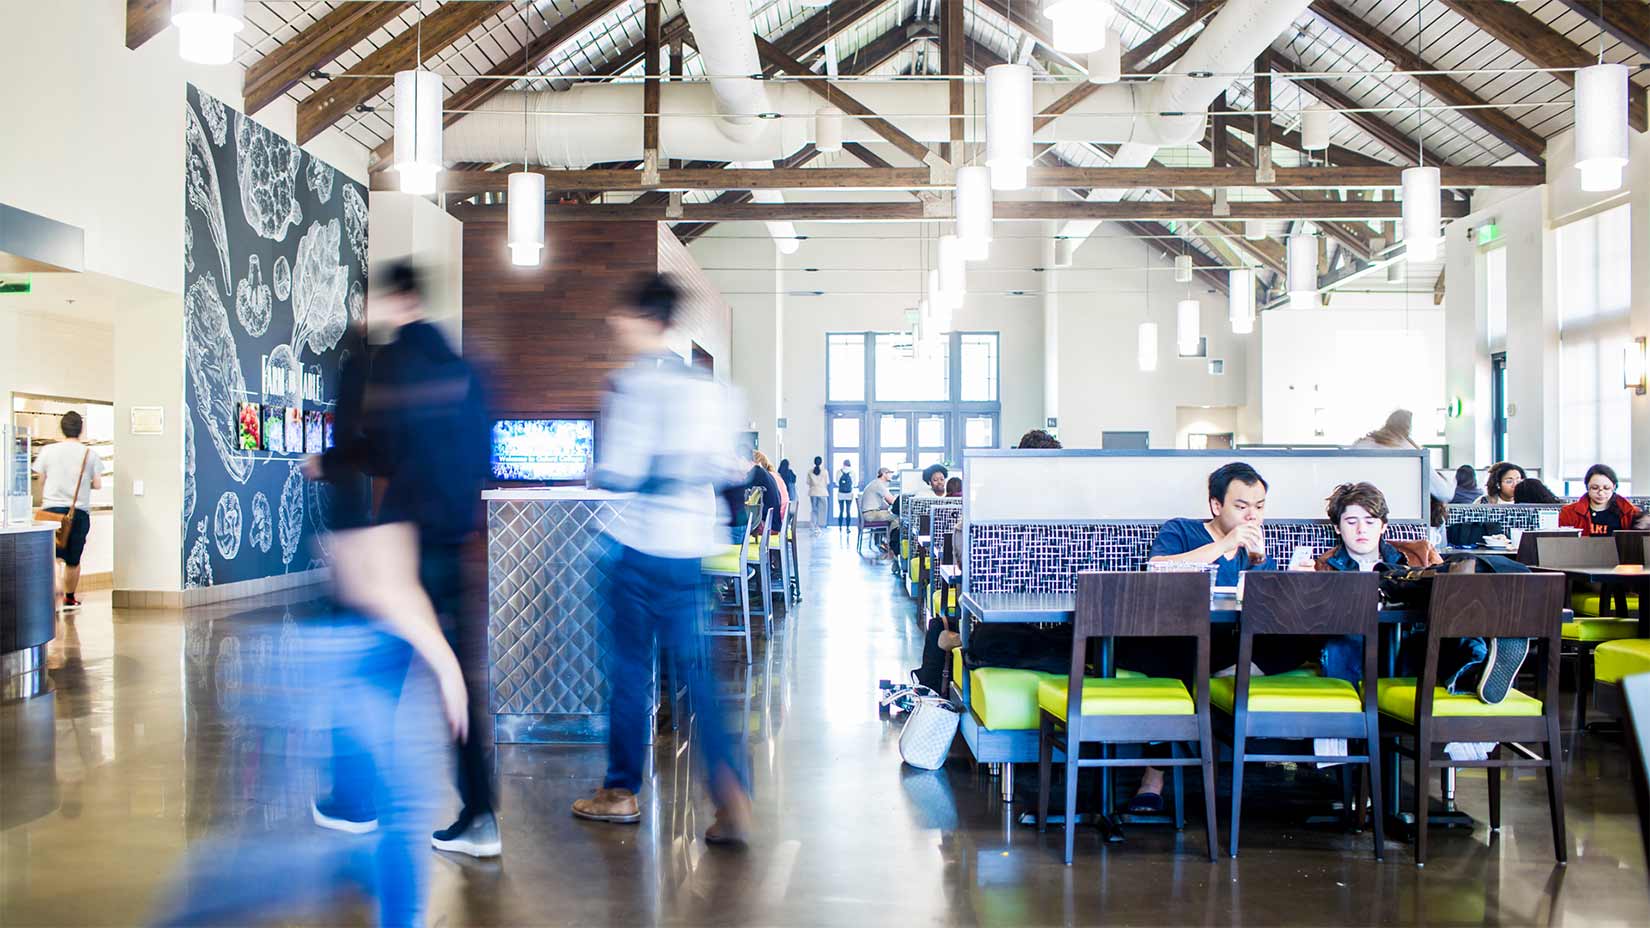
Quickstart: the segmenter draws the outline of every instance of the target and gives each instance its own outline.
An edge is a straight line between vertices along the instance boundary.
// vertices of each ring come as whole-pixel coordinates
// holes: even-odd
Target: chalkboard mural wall
[[[268,129],[190,85],[186,93],[185,277],[185,469],[182,514],[184,587],[192,588],[264,578],[316,567],[325,515],[325,487],[305,481],[299,469],[304,456],[330,444],[339,369],[346,357],[365,348],[358,332],[366,311],[367,189]]]

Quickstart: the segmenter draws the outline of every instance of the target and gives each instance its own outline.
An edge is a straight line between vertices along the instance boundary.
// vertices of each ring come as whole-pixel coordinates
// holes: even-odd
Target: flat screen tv
[[[595,420],[586,419],[508,418],[495,420],[492,425],[490,453],[492,479],[499,481],[532,482],[576,481],[585,479],[587,466],[595,457]]]

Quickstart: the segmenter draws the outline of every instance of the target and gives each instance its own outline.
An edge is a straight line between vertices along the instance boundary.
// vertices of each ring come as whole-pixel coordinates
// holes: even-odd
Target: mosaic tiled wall
[[[1092,570],[1142,570],[1162,522],[1110,522],[1070,524],[976,524],[969,527],[967,575],[970,589],[977,593],[1010,592],[1061,593],[1074,591],[1076,574]],[[1316,554],[1329,549],[1336,540],[1329,524],[1323,521],[1266,523],[1267,553],[1280,563],[1287,562],[1295,546],[1308,545]],[[1395,521],[1389,525],[1388,538],[1406,540],[1426,537],[1426,526],[1418,521]]]
[[[1509,505],[1466,504],[1448,506],[1447,525],[1469,522],[1499,522],[1505,529],[1536,530],[1541,528],[1541,513],[1553,513],[1563,507],[1558,505],[1513,504]],[[1629,501],[1642,512],[1650,508],[1650,497],[1628,497]],[[1548,515],[1548,525],[1555,525],[1554,516]]]

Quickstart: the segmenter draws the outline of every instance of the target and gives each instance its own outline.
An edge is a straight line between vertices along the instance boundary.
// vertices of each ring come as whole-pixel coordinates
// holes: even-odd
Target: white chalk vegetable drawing
[[[336,347],[347,327],[348,313],[345,302],[350,282],[347,267],[340,263],[340,235],[339,220],[335,218],[323,225],[315,221],[299,242],[292,278],[292,303],[294,330],[291,346],[295,358],[305,344],[315,354],[320,355]]]
[[[253,500],[251,521],[248,534],[248,543],[263,553],[269,553],[273,540],[273,522],[270,504],[266,495],[260,491],[255,493]]]
[[[188,205],[204,215],[220,262],[226,295],[232,279],[230,264],[226,226],[218,177],[205,132],[193,110],[186,105],[186,190]]]
[[[359,280],[351,282],[347,301],[350,324],[361,324],[364,320],[364,293]]]
[[[302,150],[243,114],[236,114],[237,170],[243,213],[248,224],[259,235],[275,241],[284,240],[288,227],[301,224],[302,214],[296,193]]]
[[[283,565],[290,565],[298,550],[303,528],[303,479],[297,464],[292,463],[282,490],[278,513],[277,532],[282,551]]]
[[[306,180],[308,186],[322,204],[329,202],[333,191],[335,176],[334,168],[310,154]]]
[[[242,509],[238,495],[232,491],[226,491],[220,496],[213,517],[213,534],[217,549],[221,557],[226,561],[233,560],[239,555],[243,525]]]
[[[201,115],[211,133],[211,139],[215,145],[222,146],[227,139],[228,119],[226,108],[222,102],[207,94],[202,93],[198,95],[200,105]]]
[[[352,251],[363,269],[367,267],[367,235],[368,213],[367,205],[355,184],[346,182],[343,186],[342,195],[345,231]]]
[[[193,237],[192,224],[186,215],[184,223],[184,250],[185,256],[186,272],[193,272],[195,267],[193,252]]]
[[[266,403],[273,403],[286,407],[302,407],[301,377],[302,369],[290,345],[280,344],[271,350],[265,361],[264,399]],[[276,371],[284,371],[284,375],[277,376]]]
[[[248,335],[255,337],[262,336],[268,328],[272,313],[272,300],[269,286],[264,283],[259,254],[249,255],[249,265],[247,273],[236,286],[235,299],[236,317]]]
[[[238,447],[238,401],[245,393],[245,384],[227,311],[217,295],[217,283],[209,272],[191,284],[185,295],[186,335],[186,361],[194,392],[195,408],[231,479],[244,484],[252,472],[252,458]]]
[[[334,489],[331,484],[323,481],[306,481],[304,485],[305,491],[305,508],[317,545],[323,555],[330,556],[332,548],[331,541],[331,529],[329,517],[332,510]]]
[[[276,257],[272,273],[275,298],[284,301],[289,299],[291,291],[291,269],[286,255]]]
[[[185,588],[201,588],[213,585],[213,576],[209,546],[206,539],[206,523],[204,519],[196,523],[196,537],[185,565]]]
[[[183,414],[184,430],[184,478],[183,501],[181,520],[185,536],[187,534],[188,522],[192,518],[196,504],[196,477],[193,415],[186,409]]]

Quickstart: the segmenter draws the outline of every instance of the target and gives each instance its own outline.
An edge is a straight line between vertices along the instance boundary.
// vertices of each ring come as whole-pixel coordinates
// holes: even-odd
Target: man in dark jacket
[[[485,618],[473,616],[462,565],[462,549],[479,527],[480,496],[488,465],[486,412],[481,383],[469,364],[453,350],[444,333],[425,319],[421,274],[410,262],[391,263],[381,276],[369,312],[369,332],[382,346],[375,351],[361,403],[364,467],[380,493],[375,522],[413,522],[419,529],[419,578],[442,621],[443,629],[471,684],[469,735],[459,746],[457,781],[463,808],[453,825],[433,835],[434,847],[485,858],[501,853],[483,723],[485,664]]]

